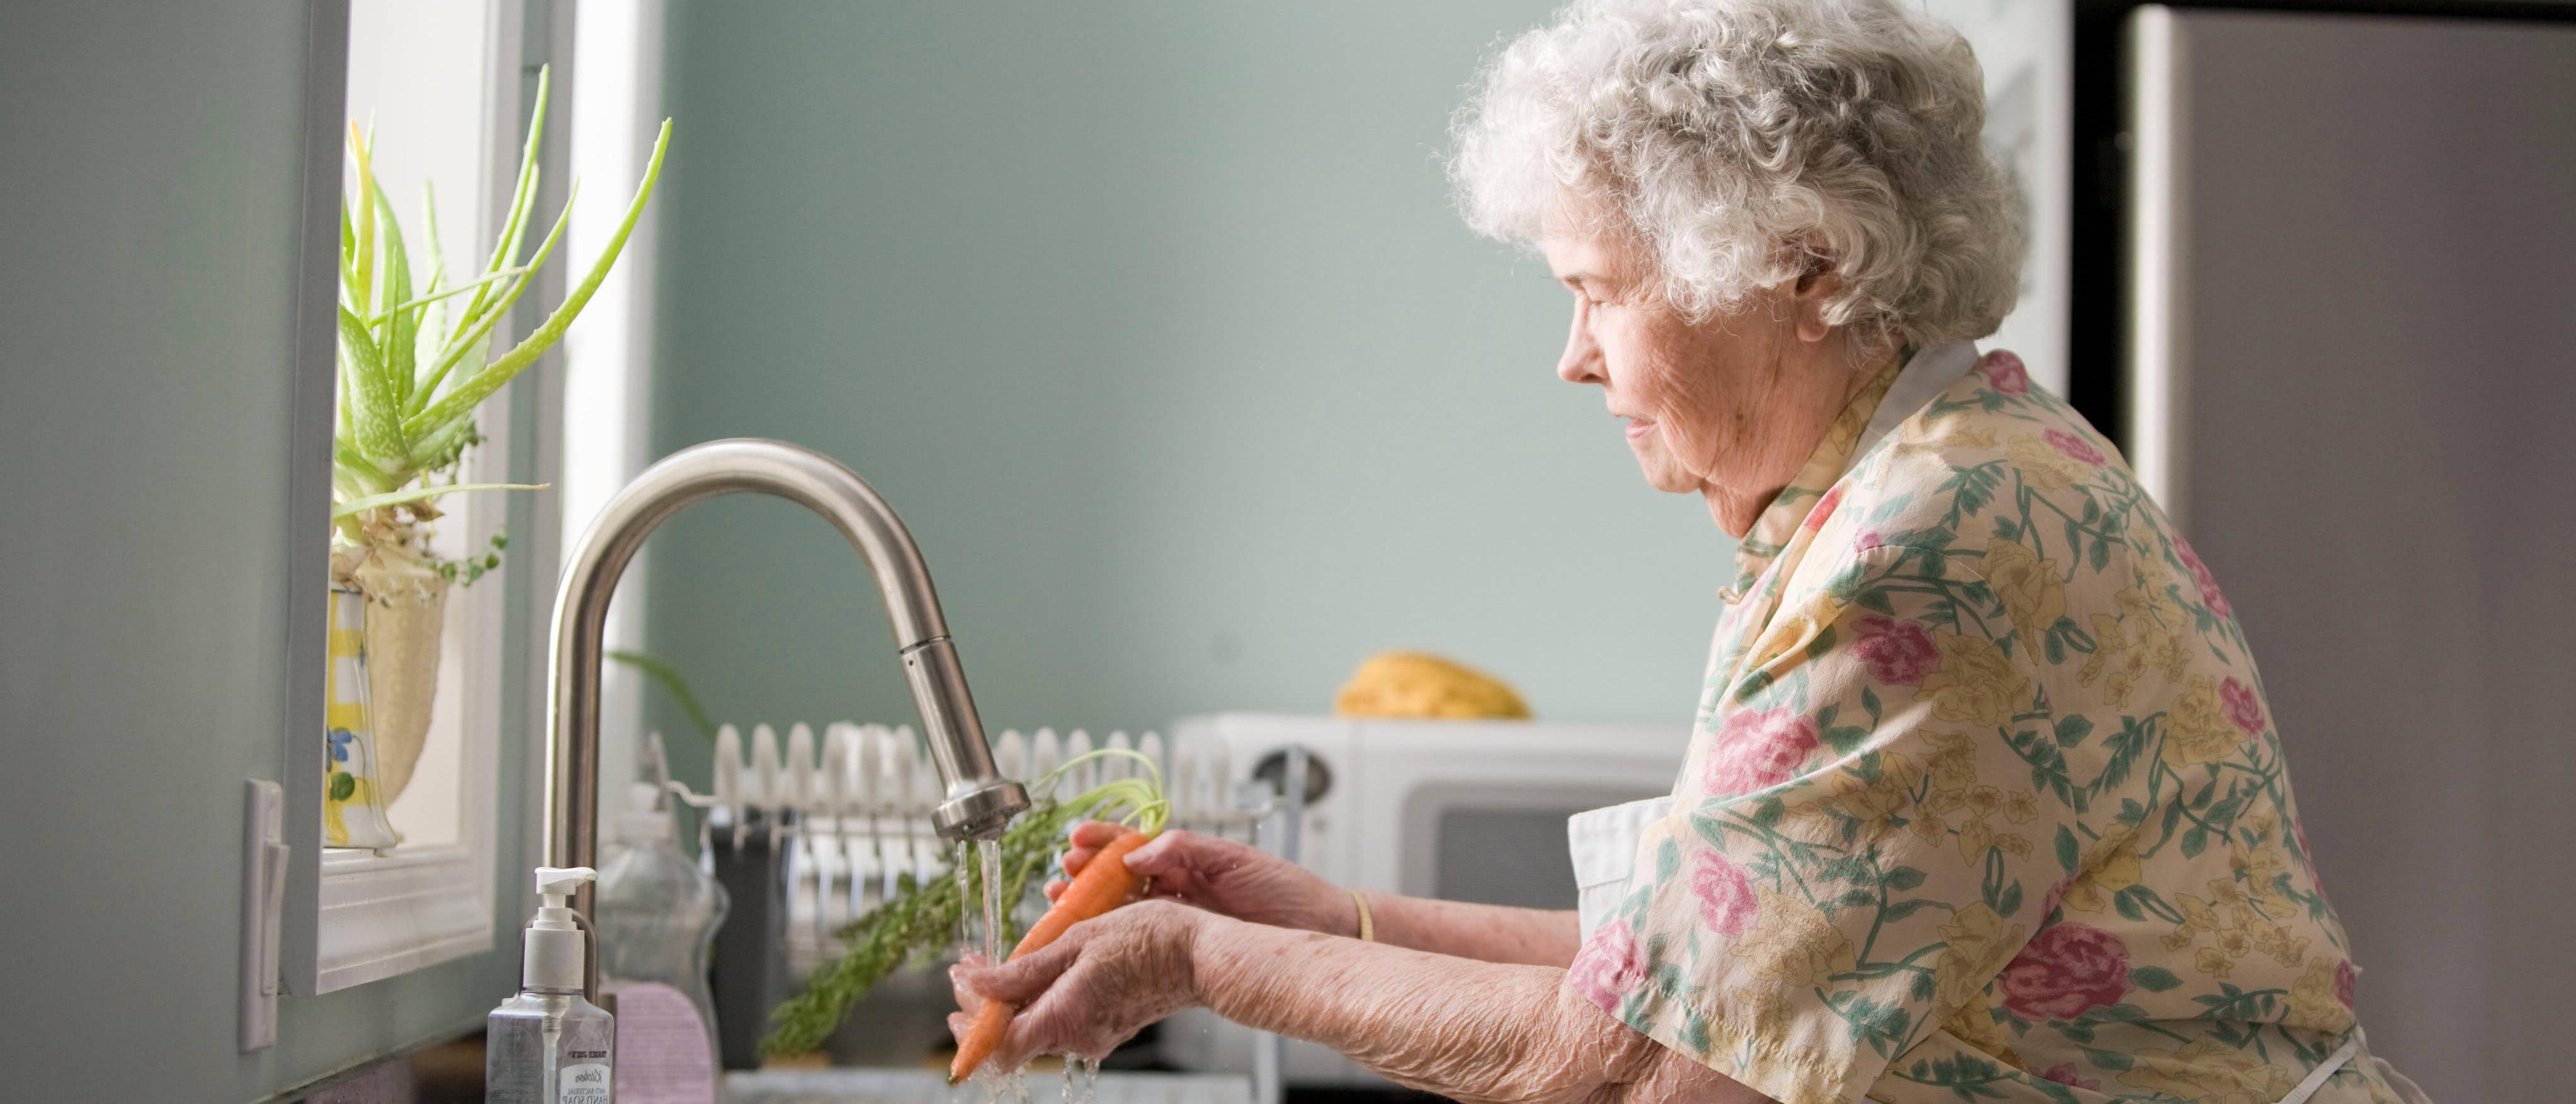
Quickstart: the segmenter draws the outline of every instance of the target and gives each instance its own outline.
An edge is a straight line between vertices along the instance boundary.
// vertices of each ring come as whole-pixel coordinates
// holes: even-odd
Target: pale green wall
[[[1732,552],[1698,503],[1646,490],[1599,395],[1553,378],[1569,304],[1536,261],[1470,235],[1450,209],[1442,168],[1446,123],[1490,42],[1542,19],[1547,1],[1369,3],[674,4],[667,109],[678,120],[666,183],[657,449],[728,435],[776,436],[829,451],[874,481],[923,545],[990,724],[1143,728],[1220,707],[1321,712],[1356,661],[1391,645],[1438,649],[1508,676],[1551,718],[1686,722]],[[652,544],[651,643],[699,681],[716,712],[738,719],[910,718],[882,617],[849,549],[785,504],[731,500],[680,518]]]
[[[0,1096],[11,1100],[246,1101],[466,1025],[507,990],[514,955],[505,950],[410,977],[283,1003],[279,1047],[250,1056],[236,1050],[243,780],[283,777],[286,740],[287,483],[307,29],[303,3],[139,2],[0,6],[0,731],[0,840]],[[523,799],[512,780],[503,807]]]

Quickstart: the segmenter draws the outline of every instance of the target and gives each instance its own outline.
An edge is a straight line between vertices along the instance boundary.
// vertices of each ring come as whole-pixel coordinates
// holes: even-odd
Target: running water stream
[[[978,840],[969,844],[981,875],[982,935],[984,960],[990,965],[1005,961],[1001,938],[1004,907],[1001,885],[1001,855],[998,840]],[[969,1084],[979,1086],[983,1104],[1031,1104],[1025,1070],[998,1071],[988,1064],[972,1073]],[[963,877],[966,867],[962,860],[959,873]]]
[[[1002,931],[1001,870],[1001,856],[998,840],[979,840],[972,844],[980,863],[983,893],[984,954],[988,963],[998,964],[1004,960],[999,940]]]
[[[1097,1060],[1067,1055],[1064,1068],[1065,1085],[1062,1097],[1063,1104],[1095,1104],[1097,1084],[1099,1075],[1099,1064]]]
[[[977,842],[974,846],[980,859],[985,891],[983,897],[986,959],[993,962],[1003,961],[999,935],[1002,931],[1001,864],[998,842]],[[1095,1104],[1099,1071],[1099,1061],[1068,1054],[1064,1058],[1062,1104]],[[1025,1069],[1010,1073],[987,1087],[987,1104],[1029,1104],[1030,1098]]]

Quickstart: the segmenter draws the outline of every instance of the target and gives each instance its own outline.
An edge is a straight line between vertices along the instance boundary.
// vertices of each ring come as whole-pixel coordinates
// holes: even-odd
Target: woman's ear
[[[1826,302],[1843,287],[1831,257],[1812,243],[1799,248],[1799,274],[1791,285],[1790,308],[1796,334],[1802,342],[1819,343],[1831,334],[1832,327],[1825,317]]]

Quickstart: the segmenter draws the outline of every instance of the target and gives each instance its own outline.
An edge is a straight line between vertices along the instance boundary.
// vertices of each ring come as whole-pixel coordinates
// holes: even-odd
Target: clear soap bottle
[[[615,1018],[584,997],[588,940],[568,902],[581,886],[596,878],[592,867],[536,869],[536,890],[543,902],[524,935],[522,989],[489,1014],[487,1035],[486,1104],[614,1104]]]
[[[709,1104],[716,1099],[718,1060],[714,1007],[708,981],[711,942],[729,907],[725,889],[681,850],[674,820],[660,787],[648,781],[631,785],[626,809],[613,824],[615,845],[600,874],[594,909],[603,987],[616,995],[620,1035],[630,1044],[621,1092],[632,1104]]]

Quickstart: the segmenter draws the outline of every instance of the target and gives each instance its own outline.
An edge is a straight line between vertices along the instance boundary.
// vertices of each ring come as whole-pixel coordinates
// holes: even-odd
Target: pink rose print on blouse
[[[2065,456],[2090,465],[2099,466],[2105,462],[2105,457],[2088,442],[2078,435],[2063,430],[2051,428],[2044,431],[2043,436],[2048,443]]]
[[[1886,546],[1888,542],[1884,534],[1873,528],[1864,528],[1855,535],[1854,552],[1866,552],[1873,549]]]
[[[2042,1075],[2045,1079],[2072,1087],[2095,1091],[2100,1090],[2101,1084],[2098,1080],[2079,1078],[2077,1067],[2071,1063],[2065,1063],[2049,1068]]]
[[[2349,960],[2336,962],[2334,973],[2334,991],[2337,998],[2347,1009],[2354,1008],[2356,994],[2357,972]]]
[[[2212,574],[2186,539],[2176,532],[2173,537],[2175,550],[2193,577],[2205,604],[2215,616],[2222,617],[2232,616],[2232,607],[2217,585]]]
[[[2100,929],[2076,923],[2059,923],[2040,932],[2006,967],[1999,980],[2007,1008],[2032,1020],[2072,1019],[2092,1007],[2116,1004],[2128,989],[2129,953],[2118,937]]]
[[[1801,528],[1811,532],[1821,529],[1838,505],[1843,495],[1843,487],[1839,483],[1826,492],[1801,523]]]
[[[1614,921],[1598,929],[1583,944],[1569,970],[1567,980],[1577,993],[1615,1017],[1619,1003],[1645,980],[1647,968],[1630,927],[1625,921]]]
[[[2228,677],[2221,685],[2220,692],[2225,711],[2231,721],[2249,736],[2258,735],[2265,727],[2265,716],[2261,702],[2252,688],[2234,677]]]
[[[1711,930],[1729,937],[1740,936],[1750,929],[1756,918],[1759,906],[1752,884],[1742,869],[1724,856],[1713,851],[1700,851],[1690,881],[1690,888],[1700,903],[1702,918]]]
[[[1727,716],[1713,745],[1706,773],[1706,785],[1712,794],[1743,794],[1767,788],[1791,779],[1818,743],[1819,726],[1790,708],[1762,711],[1742,709]]]
[[[1986,354],[1979,362],[1988,379],[1989,385],[2001,393],[2018,396],[2027,392],[2028,382],[2025,366],[2018,356],[2008,351],[1998,350]]]
[[[1857,637],[1851,648],[1853,654],[1864,661],[1879,682],[1890,685],[1917,685],[1938,666],[1939,655],[1925,628],[1918,623],[1874,615],[1861,618],[1856,624]]]

